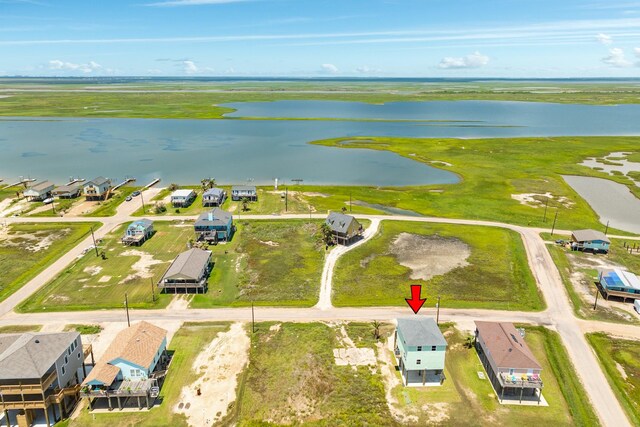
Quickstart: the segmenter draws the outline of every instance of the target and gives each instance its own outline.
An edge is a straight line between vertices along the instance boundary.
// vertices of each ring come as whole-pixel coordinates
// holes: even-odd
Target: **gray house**
[[[211,243],[217,243],[220,241],[227,241],[231,240],[235,229],[233,223],[233,217],[231,213],[216,207],[209,212],[201,214],[195,222],[194,229],[198,240],[204,240]]]
[[[44,181],[36,184],[26,189],[23,194],[27,198],[31,201],[41,201],[51,197],[52,192],[54,189],[54,184],[48,181]]]
[[[212,188],[207,190],[203,194],[202,201],[203,207],[217,207],[221,206],[224,202],[226,197],[226,193],[223,189],[219,188]]]
[[[327,223],[331,229],[334,237],[334,241],[338,244],[348,245],[352,243],[360,237],[364,230],[361,224],[352,216],[334,212],[330,212],[326,220]]]
[[[82,184],[79,182],[75,182],[75,183],[67,185],[58,186],[53,190],[52,195],[61,199],[70,199],[75,198],[79,196],[82,190]]]
[[[208,285],[207,281],[211,268],[211,252],[196,248],[193,248],[180,254],[176,257],[163,276],[158,285],[162,292],[169,293],[206,293]]]
[[[232,201],[239,201],[245,198],[249,199],[251,201],[257,201],[257,191],[255,186],[247,186],[242,185],[238,186],[232,186]]]
[[[405,386],[441,385],[445,378],[444,373],[447,343],[436,322],[431,317],[417,316],[415,317],[398,319],[396,332],[394,338],[394,351],[402,377]]]
[[[84,183],[83,188],[83,193],[87,200],[105,200],[108,198],[112,188],[111,180],[100,176],[95,178],[92,180]]]
[[[0,406],[4,412],[5,421],[10,426],[15,420],[15,424],[30,426],[39,414],[44,414],[45,424],[49,426],[70,414],[77,402],[80,384],[86,370],[84,363],[85,356],[79,332],[66,332],[64,333],[40,333],[0,334]]]

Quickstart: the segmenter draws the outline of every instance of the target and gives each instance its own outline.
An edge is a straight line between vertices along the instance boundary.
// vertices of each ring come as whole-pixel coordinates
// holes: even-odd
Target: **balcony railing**
[[[54,382],[57,377],[56,371],[55,370],[46,377],[42,383],[15,384],[13,385],[4,385],[0,386],[0,394],[7,395],[26,394],[41,393],[45,390]]]
[[[542,379],[536,374],[531,375],[527,374],[511,374],[500,372],[498,375],[500,382],[503,387],[513,387],[536,388],[542,388],[543,384]]]

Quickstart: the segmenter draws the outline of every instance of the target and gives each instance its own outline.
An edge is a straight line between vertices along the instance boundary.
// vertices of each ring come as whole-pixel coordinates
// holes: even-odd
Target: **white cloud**
[[[483,67],[489,63],[490,57],[483,55],[477,51],[472,54],[461,57],[446,57],[442,59],[438,66],[439,68],[446,69],[454,69],[477,68]]]
[[[619,68],[628,67],[632,65],[630,61],[626,59],[625,54],[623,49],[619,48],[610,48],[609,51],[609,55],[603,58],[602,57],[602,62],[608,65]]]
[[[333,64],[327,63],[323,64],[321,64],[321,71],[325,73],[334,74],[338,73],[339,69]]]
[[[613,43],[613,40],[611,36],[607,34],[601,33],[600,33],[596,35],[596,39],[601,43],[605,45],[609,45]]]
[[[180,64],[184,73],[188,75],[202,74],[214,71],[212,68],[198,66],[194,61],[190,60],[183,60]]]
[[[99,64],[93,61],[83,64],[78,64],[59,60],[55,60],[50,60],[48,64],[49,69],[54,70],[79,71],[85,73],[90,73],[104,68]]]
[[[364,65],[366,66],[357,67],[355,71],[358,73],[363,74],[367,74],[371,72],[371,70],[368,66]]]
[[[147,5],[145,6],[164,7],[188,6],[205,5],[209,5],[224,4],[244,2],[253,0],[170,0],[166,1],[163,1],[145,4]]]

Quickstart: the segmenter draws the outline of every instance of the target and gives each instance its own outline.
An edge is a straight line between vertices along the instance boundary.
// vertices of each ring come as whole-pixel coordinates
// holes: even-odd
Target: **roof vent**
[[[40,343],[40,342],[37,338],[35,341],[36,344]]]

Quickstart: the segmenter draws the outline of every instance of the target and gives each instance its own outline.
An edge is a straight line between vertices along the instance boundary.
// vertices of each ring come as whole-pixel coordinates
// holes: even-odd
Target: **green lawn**
[[[640,271],[637,266],[640,261],[640,256],[629,255],[621,246],[621,242],[613,238],[609,255],[575,252],[571,252],[567,249],[556,245],[547,245],[549,252],[560,273],[562,280],[571,302],[576,316],[584,319],[636,324],[640,324],[640,322],[636,316],[616,307],[606,307],[600,303],[596,310],[593,310],[593,302],[586,302],[582,294],[577,291],[571,280],[572,275],[580,274],[590,278],[596,277],[598,273],[595,264],[591,267],[575,266],[567,257],[568,253],[585,263],[594,262],[598,260],[604,260],[624,265],[632,271]],[[591,282],[590,290],[595,296],[596,288],[595,283]]]
[[[423,284],[422,295],[427,298],[426,306],[434,306],[437,295],[441,296],[441,306],[457,308],[486,308],[516,310],[541,310],[545,306],[529,268],[524,248],[519,235],[513,231],[489,227],[383,221],[380,226],[379,233],[368,242],[344,255],[338,262],[334,275],[333,300],[336,306],[406,305],[404,298],[409,298],[409,284]],[[393,252],[394,242],[401,233],[408,233],[417,235],[453,239],[463,242],[470,248],[469,265],[456,268],[443,275],[436,276],[428,280],[410,279],[412,269],[400,264],[399,256]],[[416,261],[426,265],[438,263],[426,255]]]
[[[433,421],[429,416],[446,414],[439,424],[450,426],[482,426],[486,425],[515,426],[543,425],[556,426],[595,426],[600,424],[579,381],[557,334],[542,327],[530,327],[526,329],[526,341],[543,368],[542,377],[544,382],[543,395],[550,406],[544,407],[508,405],[501,405],[488,379],[480,379],[477,372],[485,372],[475,350],[465,346],[467,336],[451,326],[446,324],[441,326],[448,343],[445,366],[446,379],[442,387],[414,388],[406,388],[400,385],[391,390],[402,413],[419,418],[415,425],[425,425]],[[400,372],[395,373],[400,382]]]
[[[0,334],[13,334],[29,332],[38,332],[42,329],[42,325],[10,325],[8,326],[4,326],[0,327]]]
[[[65,326],[64,331],[74,331],[78,332],[83,335],[91,335],[100,333],[104,329],[100,325],[92,324],[70,324]]]
[[[17,186],[7,187],[7,183],[2,182],[1,184],[0,182],[0,201],[1,201],[7,198],[12,198],[16,197],[17,193],[20,192],[24,191],[25,187],[21,185]]]
[[[331,196],[315,200],[319,208],[340,209],[349,198],[375,204],[381,204],[434,216],[486,220],[550,228],[557,207],[558,211],[557,229],[602,228],[597,216],[585,201],[565,183],[561,175],[583,175],[610,179],[626,185],[640,198],[640,189],[628,177],[612,176],[578,164],[588,157],[599,157],[615,151],[638,152],[639,137],[584,137],[465,139],[357,137],[316,141],[315,144],[346,148],[365,148],[391,151],[420,162],[444,161],[452,165],[447,166],[440,163],[431,165],[457,173],[463,179],[459,184],[393,188],[317,186],[313,190]],[[533,193],[542,194],[549,192],[556,197],[564,197],[572,203],[569,207],[552,200],[546,222],[543,222],[543,208],[524,205],[510,197],[515,194]]]
[[[636,426],[640,426],[640,342],[611,337],[603,333],[586,334],[587,339],[595,351],[601,366],[612,388],[631,423]]]
[[[316,304],[319,293],[320,279],[324,257],[324,247],[319,243],[318,230],[320,222],[316,220],[311,222],[302,220],[254,221],[236,220],[237,231],[230,243],[209,247],[213,252],[214,269],[209,280],[209,290],[207,294],[195,295],[190,306],[197,308],[205,308],[230,305],[235,306],[246,306],[252,304],[281,306],[285,305],[310,306]]]
[[[88,217],[98,217],[115,216],[117,208],[121,203],[125,202],[126,197],[135,191],[141,189],[141,187],[128,186],[124,186],[116,190],[108,200],[99,202],[98,207],[89,213],[84,215]]]
[[[95,256],[95,251],[90,251],[57,276],[40,291],[24,302],[19,309],[25,311],[60,311],[111,308],[122,308],[126,291],[130,308],[160,308],[166,306],[170,300],[169,295],[158,295],[155,290],[156,302],[152,302],[151,281],[157,282],[175,256],[186,249],[188,240],[193,238],[193,229],[190,223],[183,225],[157,221],[154,225],[155,235],[139,247],[124,247],[120,241],[127,224],[121,226],[104,238],[99,250],[106,253],[106,260]]]
[[[74,199],[60,199],[56,198],[53,203],[46,205],[49,207],[43,211],[36,213],[30,213],[29,216],[40,217],[44,217],[59,216],[67,211],[75,204],[81,202],[82,199],[78,198]],[[33,202],[34,209],[41,206],[45,205],[41,202]]]
[[[361,366],[354,369],[348,366],[336,366],[332,349],[339,347],[335,328],[319,323],[302,324],[292,323],[281,324],[278,330],[270,330],[271,323],[259,323],[252,339],[249,363],[239,388],[235,422],[240,426],[276,425],[343,426],[386,426],[394,424],[385,400],[384,387],[379,373],[372,373],[369,367]]]
[[[185,323],[176,333],[169,344],[168,350],[173,352],[173,358],[165,381],[162,387],[159,398],[160,404],[156,404],[150,411],[138,412],[125,412],[99,413],[94,416],[87,411],[87,402],[77,418],[68,422],[71,427],[98,426],[110,427],[165,426],[188,426],[184,414],[175,414],[172,407],[179,401],[181,393],[183,387],[188,386],[198,379],[192,368],[195,359],[219,333],[224,332],[229,328],[227,323]]]
[[[98,227],[99,223],[88,223],[53,223],[31,224],[27,223],[13,224],[5,228],[0,226],[0,287],[0,301],[5,299],[31,280],[57,259],[88,236],[91,226]]]

